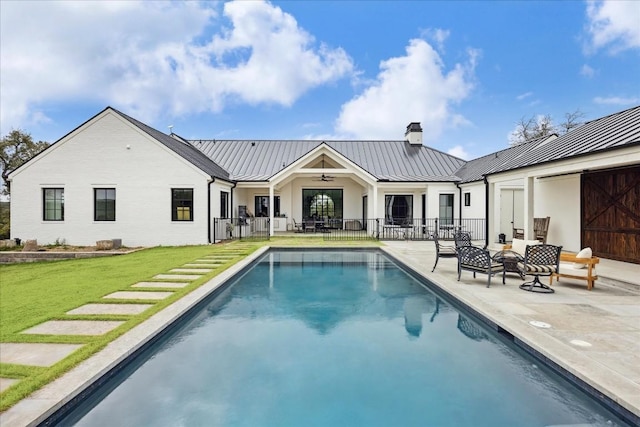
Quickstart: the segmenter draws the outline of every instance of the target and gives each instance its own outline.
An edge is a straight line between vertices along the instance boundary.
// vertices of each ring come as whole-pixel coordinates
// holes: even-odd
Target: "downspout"
[[[462,223],[462,207],[463,203],[462,192],[462,188],[458,185],[460,184],[456,182],[455,184],[459,191],[459,224],[461,227]]]
[[[485,244],[487,248],[489,244],[489,190],[489,186],[488,182],[487,177],[486,175],[483,175],[483,179],[485,186]]]
[[[211,207],[211,186],[215,181],[215,177],[212,176],[211,179],[208,184],[207,200],[207,209],[208,211],[207,216],[209,219],[207,222],[207,240],[210,245],[212,243],[211,228],[212,224]]]

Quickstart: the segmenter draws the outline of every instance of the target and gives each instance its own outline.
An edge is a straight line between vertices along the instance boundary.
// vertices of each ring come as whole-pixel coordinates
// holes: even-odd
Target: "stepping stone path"
[[[187,286],[191,283],[187,282],[139,282],[131,286],[134,288],[182,288]]]
[[[23,334],[63,335],[102,335],[116,328],[126,322],[122,321],[78,320],[51,320],[40,324],[21,332]]]
[[[134,288],[171,288],[178,289],[188,286],[190,282],[197,279],[230,261],[246,255],[253,246],[236,246],[235,250],[209,255],[177,268],[170,270],[170,274],[158,274],[152,278],[164,281],[140,281],[130,287]],[[0,343],[0,363],[47,367],[55,364],[83,346],[82,344],[34,343]],[[122,325],[125,321],[81,320],[51,320],[20,332],[25,334],[60,335],[72,335],[83,336],[102,335]],[[154,305],[150,303],[126,303],[118,304],[106,303],[90,303],[68,311],[67,315],[138,315]],[[117,291],[103,297],[104,299],[151,300],[164,300],[175,293],[168,291]],[[0,377],[0,393],[21,380],[19,379]]]
[[[160,292],[148,291],[118,291],[105,296],[102,298],[115,299],[128,299],[151,300],[161,300],[173,295],[173,292],[166,292],[158,291]]]
[[[67,312],[66,314],[73,315],[111,314],[120,315],[133,315],[138,314],[153,306],[153,304],[118,304],[99,303],[95,304],[87,304]]]
[[[153,277],[154,279],[183,280],[195,280],[203,276],[199,275],[195,275],[179,274],[159,274]]]
[[[45,367],[51,366],[83,346],[82,344],[35,343],[0,343],[0,362],[3,363]]]
[[[212,269],[191,268],[176,268],[169,271],[172,273],[200,273],[204,274],[212,271]]]

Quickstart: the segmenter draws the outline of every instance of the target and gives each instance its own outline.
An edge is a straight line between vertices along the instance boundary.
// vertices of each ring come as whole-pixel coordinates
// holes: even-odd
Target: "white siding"
[[[12,238],[37,239],[39,244],[47,244],[63,239],[71,245],[94,245],[97,240],[120,238],[124,246],[139,246],[204,244],[208,242],[207,207],[208,176],[116,114],[106,111],[63,139],[14,174],[12,184]],[[171,217],[171,188],[192,188],[194,192],[194,220],[190,222],[172,222]],[[43,221],[42,188],[64,187],[65,208],[64,222]],[[94,221],[94,188],[116,188],[116,220],[112,222]]]

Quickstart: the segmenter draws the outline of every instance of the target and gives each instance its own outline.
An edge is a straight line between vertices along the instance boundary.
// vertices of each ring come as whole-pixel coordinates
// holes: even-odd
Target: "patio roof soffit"
[[[272,176],[269,181],[277,186],[282,185],[302,176],[310,177],[320,175],[330,170],[331,175],[341,177],[354,179],[362,184],[366,184],[373,185],[378,179],[369,173],[334,149],[324,142]]]

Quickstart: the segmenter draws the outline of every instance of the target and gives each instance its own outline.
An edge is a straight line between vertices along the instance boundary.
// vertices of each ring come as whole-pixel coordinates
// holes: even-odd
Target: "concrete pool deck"
[[[492,280],[492,288],[486,288],[486,275],[479,274],[475,280],[470,272],[464,272],[458,283],[455,259],[440,259],[435,273],[430,273],[436,257],[433,242],[409,242],[395,241],[385,243],[382,249],[419,274],[425,277],[446,293],[457,299],[547,358],[588,384],[635,416],[640,418],[640,281],[640,266],[625,263],[605,262],[598,266],[598,272],[601,277],[592,291],[587,291],[584,282],[564,280],[554,286],[556,294],[539,294],[522,291],[517,286],[523,282],[517,275],[507,273],[506,287],[498,280]],[[261,248],[165,309],[112,342],[107,347],[64,375],[21,401],[0,415],[0,426],[37,425],[99,378],[142,346],[158,333],[231,277],[263,254],[268,248]],[[542,329],[533,325],[549,325]]]

